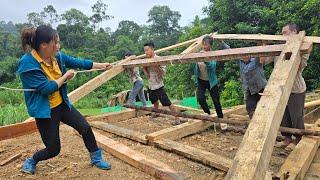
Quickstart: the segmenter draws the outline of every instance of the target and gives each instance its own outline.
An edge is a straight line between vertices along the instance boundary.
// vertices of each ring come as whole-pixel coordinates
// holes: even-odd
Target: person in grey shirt
[[[135,68],[130,68],[126,69],[126,71],[128,74],[130,79],[130,83],[134,84],[133,85],[133,87],[129,95],[128,102],[128,104],[133,105],[134,105],[136,101],[136,97],[138,96],[144,107],[145,106],[147,105],[146,100],[143,88],[144,86],[142,78],[140,77],[139,68],[140,67],[133,67]],[[125,52],[125,58],[127,58],[133,55],[131,52],[127,52],[126,54]]]
[[[260,62],[260,58],[251,58],[253,57],[245,59],[239,60],[237,60],[237,61],[240,71],[240,77],[246,106],[246,110],[248,114],[250,119],[252,119],[254,113],[257,105],[261,97],[261,93],[262,93],[267,83],[267,81],[264,72],[263,66],[264,64]],[[231,47],[223,41],[220,41],[223,49],[228,49]]]
[[[262,93],[267,83],[267,81],[264,73],[263,64],[261,64],[259,59],[257,58],[247,58],[249,59],[242,60],[238,60],[238,64],[240,69],[240,78],[242,83],[242,87],[246,105],[246,109],[250,119],[252,119],[254,113],[257,105],[261,97],[261,93]]]

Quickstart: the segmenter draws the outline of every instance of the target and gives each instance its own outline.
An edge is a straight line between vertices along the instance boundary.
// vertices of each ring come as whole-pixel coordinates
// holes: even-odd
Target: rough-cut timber
[[[114,156],[135,167],[148,174],[155,177],[155,178],[165,180],[181,180],[186,179],[184,175],[176,171],[167,165],[159,161],[147,157],[141,153],[133,150],[128,147],[101,134],[94,131],[94,134],[96,138],[97,143],[106,151],[113,155]]]
[[[216,34],[212,36],[214,37],[213,38],[221,40],[244,40],[263,41],[277,41],[284,42],[288,39],[286,36],[280,35],[275,35],[257,34]],[[306,36],[303,42],[320,43],[320,37],[312,36]]]
[[[164,64],[176,64],[191,63],[211,61],[213,60],[217,61],[221,61],[241,59],[245,59],[249,57],[258,57],[279,56],[285,47],[284,43],[278,45],[259,46],[229,49],[219,50],[213,51],[194,53],[187,54],[183,55],[174,55],[157,57],[153,58],[141,59],[137,59],[134,61],[128,62],[123,64],[124,67],[127,68],[139,66],[166,65]],[[301,54],[309,54],[312,49],[312,43],[304,43],[301,47]]]
[[[239,125],[247,125],[248,123],[249,122],[243,121],[238,121],[221,118],[194,114],[189,114],[178,112],[174,112],[169,110],[163,109],[156,109],[151,107],[147,107],[137,106],[127,104],[123,106],[129,108],[130,108],[138,110],[154,112],[159,113],[180,117],[191,119],[198,119],[204,121],[208,121],[218,123],[223,123]]]
[[[280,177],[282,177],[290,179],[304,179],[306,173],[309,168],[316,153],[319,147],[320,143],[320,138],[318,137],[312,137],[304,136],[298,144],[290,154],[281,167],[279,173]],[[313,128],[317,128],[315,124]]]
[[[147,135],[147,139],[152,142],[159,139],[165,139],[176,140],[205,130],[210,127],[214,125],[214,123],[212,122],[207,122],[199,120],[189,120],[188,122],[181,124],[180,125],[164,129]],[[237,107],[233,109],[223,110],[224,115],[227,116],[236,112],[240,112],[244,111],[245,107],[243,105],[241,106],[237,106]],[[216,114],[211,116],[216,117]]]
[[[226,172],[228,171],[232,164],[232,160],[226,157],[212,153],[202,150],[186,145],[170,140],[165,139],[161,139],[153,142],[158,147],[178,154],[181,155],[190,159],[201,163],[215,168]]]
[[[209,166],[220,170],[227,171],[232,164],[232,160],[222,156],[202,150],[186,145],[174,141],[163,139],[155,141],[155,142],[151,144],[158,147],[180,155],[193,160]],[[117,126],[102,122],[91,122],[90,125],[104,131],[118,135],[122,137],[130,139],[145,144],[147,144],[146,134],[140,132]]]
[[[12,138],[24,135],[29,134],[36,131],[37,129],[37,127],[35,121],[28,121],[26,122],[18,123],[10,125],[2,126],[0,128],[0,141],[3,140]]]
[[[91,126],[104,131],[118,135],[122,137],[123,137],[139,142],[143,144],[147,144],[148,142],[146,138],[146,134],[140,133],[140,132],[125,128],[114,125],[108,123],[97,121],[92,121],[94,122],[90,122],[90,124]]]
[[[97,121],[114,122],[118,122],[124,120],[130,119],[136,117],[136,111],[131,109],[127,109],[119,112],[113,112],[100,115],[94,116],[90,116],[86,118],[89,121]]]

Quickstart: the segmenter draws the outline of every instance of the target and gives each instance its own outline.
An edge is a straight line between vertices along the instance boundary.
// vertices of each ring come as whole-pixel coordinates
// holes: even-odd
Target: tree
[[[48,5],[48,6],[44,8],[42,12],[40,13],[45,20],[47,22],[52,25],[54,23],[59,22],[59,16],[56,10],[52,5]]]
[[[107,13],[106,12],[108,5],[104,3],[100,0],[99,0],[90,8],[92,8],[92,12],[95,13],[89,18],[92,24],[93,29],[96,29],[97,25],[103,21],[106,20],[112,19],[114,17],[110,15],[105,14]]]
[[[157,42],[157,46],[159,47],[163,47],[176,43],[180,34],[180,27],[178,23],[181,17],[181,14],[177,11],[173,11],[167,6],[154,6],[148,13],[148,18],[147,23],[151,23],[150,26],[150,35],[153,40]]]
[[[113,35],[115,39],[120,36],[126,36],[130,38],[134,43],[138,42],[140,36],[142,31],[141,27],[136,23],[132,21],[124,20],[125,21],[120,21],[117,29],[113,34]]]
[[[37,27],[38,26],[44,24],[45,24],[42,16],[41,15],[41,14],[34,12],[30,12],[32,13],[27,14],[27,18],[29,23],[30,24]]]
[[[27,17],[29,24],[33,25],[37,27],[37,26],[45,24],[49,24],[51,25],[59,21],[59,15],[58,15],[56,10],[55,9],[52,5],[49,5],[43,9],[44,10],[39,13],[35,12],[28,13],[27,16]]]
[[[77,25],[81,27],[87,27],[89,24],[89,18],[82,12],[74,8],[73,8],[60,15],[62,16],[62,20],[66,21],[66,24],[69,25]]]

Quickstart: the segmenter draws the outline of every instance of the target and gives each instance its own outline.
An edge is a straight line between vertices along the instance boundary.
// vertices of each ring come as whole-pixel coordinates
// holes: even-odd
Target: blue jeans
[[[139,80],[135,81],[133,88],[130,93],[129,95],[129,99],[128,102],[130,105],[134,105],[136,101],[136,96],[138,95],[139,98],[143,105],[144,106],[146,106],[146,101],[143,89],[143,82],[142,80]]]

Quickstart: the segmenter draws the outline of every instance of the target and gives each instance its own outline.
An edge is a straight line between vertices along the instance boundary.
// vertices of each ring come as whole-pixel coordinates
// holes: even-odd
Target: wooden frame
[[[69,94],[70,100],[74,103],[112,78],[123,71],[125,67],[142,66],[146,66],[158,64],[183,63],[192,63],[202,61],[208,61],[212,59],[223,61],[228,59],[267,56],[280,56],[279,60],[275,67],[256,110],[255,114],[247,130],[234,161],[225,160],[227,163],[219,168],[225,171],[229,169],[226,179],[258,179],[265,176],[270,159],[277,132],[279,128],[282,115],[289,96],[293,81],[301,59],[301,54],[310,53],[313,43],[320,43],[320,37],[306,36],[304,32],[300,32],[300,34],[295,36],[266,35],[226,34],[210,34],[213,38],[223,40],[273,41],[286,42],[286,44],[271,45],[222,50],[203,53],[194,53],[200,48],[201,42],[203,36],[155,51],[158,53],[189,45],[191,44],[181,55],[167,56],[151,59],[142,59],[145,55],[130,58],[119,61],[113,68],[104,72],[78,88]],[[215,123],[190,120],[189,122],[176,127],[145,135],[109,126],[109,129],[115,129],[113,133],[144,143],[150,144],[182,154],[192,159],[209,164],[212,162],[203,159],[202,155],[208,156],[207,152],[203,152],[177,143],[171,140],[179,139],[188,135],[200,132],[213,125]],[[0,140],[2,140],[27,134],[36,131],[35,121],[29,119],[27,121],[13,125],[0,127]],[[128,111],[117,114],[116,118],[110,119],[107,121],[126,119],[137,116],[138,112]],[[319,143],[318,138],[310,152],[306,153],[305,160],[309,162],[313,158],[312,155]],[[308,165],[303,165],[300,171],[292,174],[298,174],[297,177],[303,177]],[[302,143],[313,138],[304,137],[298,149],[305,149],[300,147],[307,147]],[[320,105],[319,100],[311,103],[306,103],[306,107]],[[96,119],[103,120],[109,119],[101,116]],[[236,110],[232,109],[227,113],[234,114]],[[105,137],[98,135],[102,142]],[[113,149],[113,154],[121,152]],[[153,169],[150,174],[157,174]],[[270,99],[274,102],[270,104]]]

